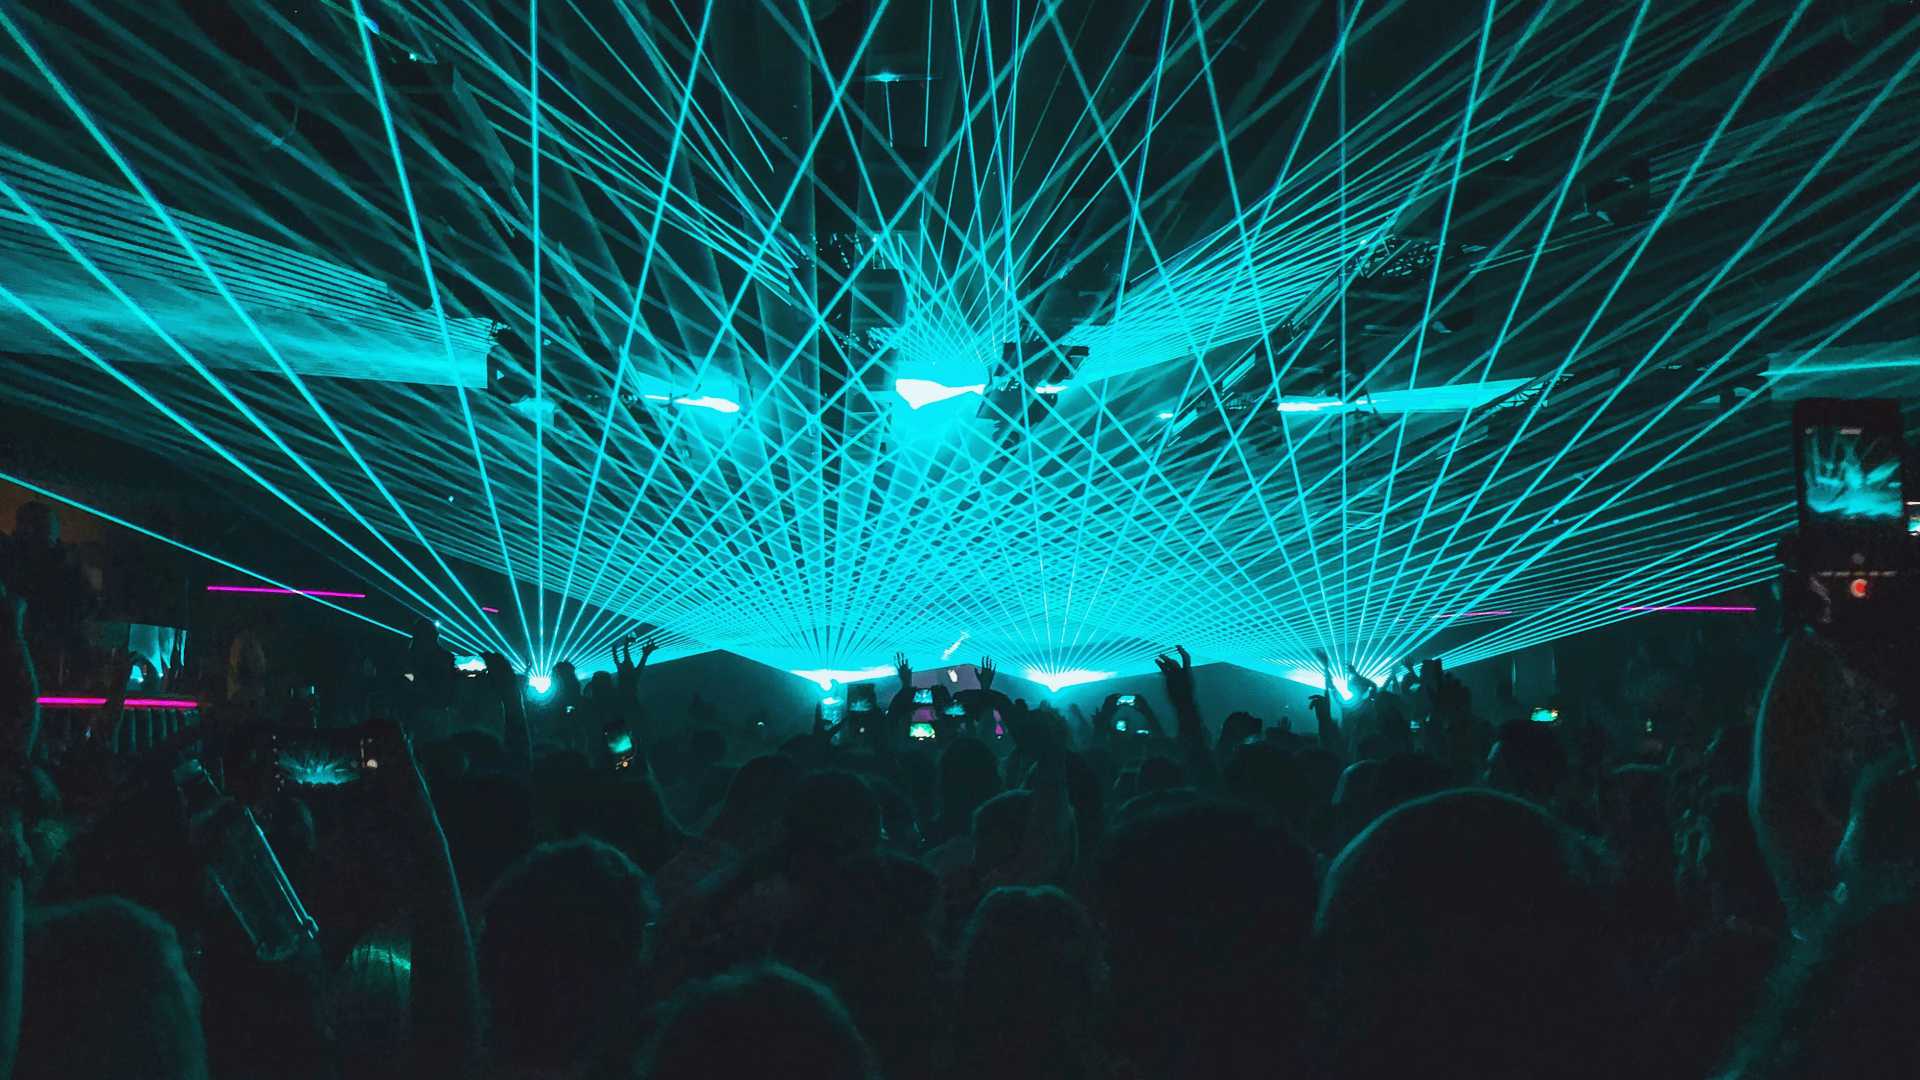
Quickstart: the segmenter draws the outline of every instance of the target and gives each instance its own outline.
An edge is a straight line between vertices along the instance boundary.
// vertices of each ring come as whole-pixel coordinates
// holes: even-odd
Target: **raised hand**
[[[903,650],[894,655],[894,666],[902,690],[910,689],[912,685],[912,671],[911,664]]]
[[[1164,654],[1157,657],[1155,661],[1161,672],[1169,699],[1178,707],[1191,704],[1194,700],[1194,683],[1190,654],[1182,646],[1176,646],[1177,658]]]
[[[976,673],[981,691],[990,691],[997,674],[997,667],[993,659],[989,656],[982,656],[976,668]]]
[[[651,657],[659,648],[659,641],[657,637],[651,635],[647,640],[641,643],[641,653],[640,666],[644,667]]]

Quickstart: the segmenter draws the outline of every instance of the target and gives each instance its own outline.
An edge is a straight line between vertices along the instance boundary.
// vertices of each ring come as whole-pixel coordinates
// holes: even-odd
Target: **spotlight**
[[[552,690],[552,680],[550,674],[534,674],[527,677],[527,685],[535,696],[546,696]]]

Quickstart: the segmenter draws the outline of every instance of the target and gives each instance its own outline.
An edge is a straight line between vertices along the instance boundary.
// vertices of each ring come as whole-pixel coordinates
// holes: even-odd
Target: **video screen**
[[[1896,440],[1856,427],[1811,427],[1805,430],[1803,486],[1808,514],[1845,521],[1868,522],[1901,521],[1906,509],[1901,487],[1899,446]]]

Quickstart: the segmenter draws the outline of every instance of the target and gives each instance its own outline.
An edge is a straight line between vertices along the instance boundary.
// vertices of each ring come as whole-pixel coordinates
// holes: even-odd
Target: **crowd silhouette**
[[[1161,695],[1113,696],[1090,715],[1008,697],[983,658],[977,690],[919,696],[904,656],[891,684],[794,721],[775,741],[701,714],[665,725],[647,693],[650,644],[623,642],[612,671],[582,680],[567,666],[542,697],[498,655],[470,675],[423,622],[398,672],[342,680],[356,688],[326,717],[277,711],[258,645],[235,643],[195,725],[137,754],[118,750],[130,664],[118,654],[104,668],[106,706],[42,740],[37,681],[50,664],[90,671],[76,628],[92,613],[45,508],[26,513],[0,553],[0,725],[7,860],[0,874],[0,1077],[896,1078],[1339,1078],[1898,1077],[1920,1068],[1920,794],[1897,714],[1910,695],[1904,641],[1845,646],[1791,634],[1754,718],[1696,742],[1611,744],[1579,723],[1503,715],[1434,661],[1312,701],[1313,731],[1202,710],[1185,650],[1160,657]]]

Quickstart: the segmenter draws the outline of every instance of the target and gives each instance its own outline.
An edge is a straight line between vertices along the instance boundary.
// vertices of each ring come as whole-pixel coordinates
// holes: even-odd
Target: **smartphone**
[[[966,707],[957,702],[953,702],[946,706],[943,711],[944,715],[951,718],[964,718],[966,715]]]
[[[915,740],[930,740],[935,738],[935,730],[931,723],[918,722],[910,724],[908,731],[909,738]]]
[[[1134,706],[1137,700],[1137,695],[1131,694],[1122,694],[1117,696],[1117,704],[1123,706]]]
[[[848,688],[847,693],[847,710],[856,713],[865,713],[874,711],[876,707],[876,693],[872,684],[857,684]]]
[[[612,758],[615,769],[625,769],[631,767],[635,756],[631,733],[624,723],[617,721],[606,725],[603,732],[607,749]]]
[[[1532,709],[1530,719],[1537,723],[1551,723],[1556,722],[1559,716],[1558,709],[1554,708],[1541,706]]]
[[[1805,399],[1793,405],[1794,455],[1799,530],[1794,542],[1797,583],[1788,612],[1821,632],[1849,636],[1883,631],[1905,616],[1905,584],[1913,554],[1903,473],[1905,447],[1898,403],[1892,400]]]
[[[843,720],[847,707],[844,699],[837,696],[828,696],[821,699],[821,713],[823,722],[829,725],[836,724]]]
[[[363,728],[341,729],[295,729],[274,731],[266,735],[271,747],[275,784],[280,787],[332,787],[355,783],[380,765],[376,746]]]
[[[913,700],[915,704],[931,704],[933,701],[933,691],[931,687],[926,688],[919,688],[914,691]]]

